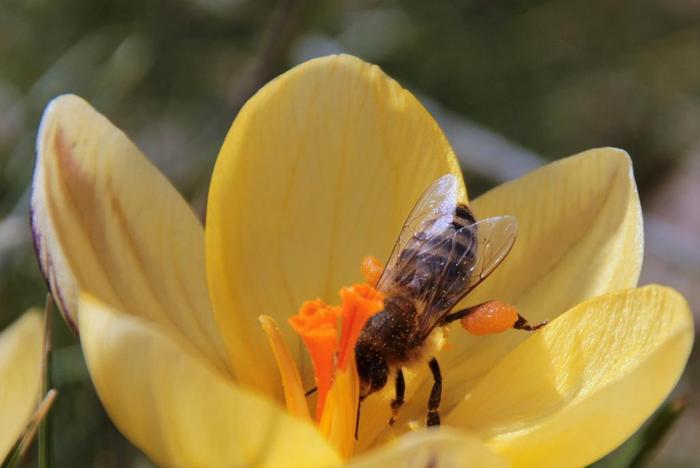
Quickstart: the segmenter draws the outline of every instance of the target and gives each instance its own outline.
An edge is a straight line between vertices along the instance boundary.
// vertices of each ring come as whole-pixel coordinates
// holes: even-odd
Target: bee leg
[[[500,333],[512,328],[527,331],[534,331],[546,325],[546,321],[540,323],[536,325],[530,325],[526,319],[518,313],[514,306],[498,301],[488,301],[459,311],[448,314],[441,320],[444,325],[461,319],[463,327],[469,332],[478,336]]]
[[[439,407],[441,399],[442,387],[442,378],[438,361],[434,357],[429,361],[429,366],[434,378],[434,382],[428,403],[427,426],[439,426],[440,424]]]
[[[398,414],[399,408],[403,405],[404,401],[405,391],[405,382],[403,373],[401,369],[399,368],[396,375],[395,382],[395,399],[391,403],[392,416],[389,421],[389,425],[393,425],[398,418]]]
[[[461,319],[473,312],[474,310],[482,304],[480,304],[477,306],[467,308],[445,315],[442,320],[444,324],[448,324]]]
[[[518,313],[518,317],[516,321],[513,326],[514,329],[529,331],[535,331],[544,326],[549,322],[544,321],[536,325],[530,325],[526,319]]]

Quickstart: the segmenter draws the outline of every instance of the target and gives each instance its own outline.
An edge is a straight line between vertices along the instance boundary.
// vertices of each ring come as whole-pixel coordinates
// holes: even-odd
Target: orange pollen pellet
[[[469,313],[461,319],[462,326],[471,334],[479,336],[500,333],[512,328],[515,323],[518,319],[518,312],[514,306],[498,301],[490,301],[473,307]]]
[[[370,256],[364,256],[361,262],[361,272],[366,281],[370,286],[375,288],[383,272],[383,267],[380,261],[374,257]]]

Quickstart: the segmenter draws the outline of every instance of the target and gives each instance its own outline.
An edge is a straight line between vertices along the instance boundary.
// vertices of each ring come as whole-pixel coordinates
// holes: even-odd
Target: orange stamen
[[[340,289],[340,294],[342,302],[342,334],[340,339],[338,369],[345,370],[349,359],[354,359],[354,351],[355,345],[364,326],[368,319],[379,311],[383,309],[383,303],[384,299],[383,294],[370,285],[366,284],[357,284],[352,286]]]
[[[383,272],[383,267],[380,261],[374,257],[370,256],[364,256],[361,262],[361,272],[366,281],[370,286],[375,288]]]
[[[289,323],[302,338],[310,354],[315,374],[318,395],[316,411],[316,418],[318,422],[322,414],[326,396],[331,386],[334,375],[334,360],[338,348],[337,331],[338,318],[340,314],[340,308],[330,306],[319,300],[305,302],[300,309],[299,313],[289,319]]]
[[[518,313],[515,307],[509,304],[497,301],[490,301],[473,307],[469,314],[461,319],[462,326],[471,334],[479,336],[500,333],[512,328],[515,323],[518,319]]]

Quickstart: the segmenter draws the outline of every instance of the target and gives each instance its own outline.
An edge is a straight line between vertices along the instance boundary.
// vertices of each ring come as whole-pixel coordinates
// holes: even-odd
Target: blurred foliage
[[[34,155],[34,139],[41,112],[51,97],[71,91],[88,99],[136,141],[201,213],[205,199],[208,180],[220,142],[241,104],[265,82],[291,66],[313,56],[342,51],[355,54],[380,65],[404,85],[439,104],[467,125],[477,123],[498,138],[515,141],[550,160],[596,146],[619,146],[631,152],[643,200],[653,193],[658,183],[700,143],[700,3],[693,0],[594,0],[579,2],[562,0],[497,2],[486,0],[425,2],[420,0],[386,1],[252,0],[1,0],[0,5],[0,299],[0,327],[4,327],[26,308],[43,303],[45,288],[34,259],[27,227],[28,199]],[[57,466],[114,466],[145,465],[149,462],[124,440],[107,419],[92,388],[76,340],[62,323],[56,323],[55,381],[60,391],[54,419]],[[486,150],[476,141],[460,154],[474,194],[500,181],[490,167],[477,167],[477,155]],[[694,447],[677,458],[691,460]]]

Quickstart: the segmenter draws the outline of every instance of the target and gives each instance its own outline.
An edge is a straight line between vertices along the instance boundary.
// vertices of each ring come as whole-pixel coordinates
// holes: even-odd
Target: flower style
[[[182,198],[124,134],[77,96],[60,96],[47,107],[39,132],[32,204],[37,251],[44,274],[67,322],[79,332],[90,374],[104,406],[120,431],[157,463],[165,466],[320,465],[451,461],[479,466],[577,466],[592,462],[621,444],[666,397],[683,371],[693,339],[692,320],[684,298],[663,286],[636,287],[642,259],[642,217],[629,157],[622,150],[598,149],[563,159],[490,191],[469,204],[479,218],[507,214],[517,216],[520,228],[515,246],[502,265],[457,307],[495,299],[510,303],[532,322],[550,320],[549,325],[532,334],[514,330],[479,338],[455,327],[439,357],[444,377],[441,427],[437,430],[422,429],[431,379],[427,369],[418,367],[406,373],[406,402],[395,425],[389,426],[392,385],[364,401],[357,443],[346,428],[335,429],[332,422],[318,429],[298,393],[315,385],[311,362],[288,320],[305,300],[317,298],[332,304],[340,288],[359,281],[359,261],[366,255],[387,258],[406,215],[423,190],[443,173],[458,176],[462,200],[467,200],[457,160],[440,128],[416,99],[376,67],[349,56],[332,56],[304,63],[269,83],[244,106],[227,135],[212,175],[205,230]],[[337,376],[323,406],[339,408],[344,396],[352,396],[352,369],[346,382]]]
[[[7,457],[10,451],[28,425],[38,403],[41,387],[42,325],[39,311],[29,311],[0,333],[0,429],[0,463]]]

